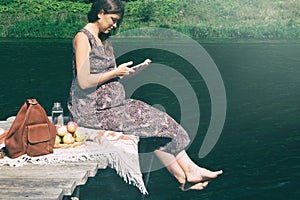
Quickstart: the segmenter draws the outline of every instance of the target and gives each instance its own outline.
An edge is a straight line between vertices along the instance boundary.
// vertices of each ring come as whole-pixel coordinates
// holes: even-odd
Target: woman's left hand
[[[124,63],[120,65],[116,68],[114,69],[116,74],[116,76],[120,76],[129,75],[129,74],[134,72],[135,71],[127,66],[129,66],[133,64],[133,63],[131,60],[130,62]]]

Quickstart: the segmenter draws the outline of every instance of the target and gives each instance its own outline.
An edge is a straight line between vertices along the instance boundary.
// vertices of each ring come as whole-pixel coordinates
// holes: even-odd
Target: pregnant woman
[[[124,14],[124,6],[120,0],[96,0],[92,5],[91,9],[88,14],[88,22],[75,36],[73,42],[73,79],[70,91],[70,97],[68,102],[68,106],[72,119],[81,126],[91,128],[116,131],[138,136],[142,138],[147,137],[168,137],[172,140],[164,146],[154,151],[154,153],[167,168],[172,175],[176,178],[181,185],[181,189],[185,191],[190,189],[201,190],[207,186],[209,180],[222,174],[222,170],[217,171],[213,171],[200,167],[190,159],[185,150],[190,141],[189,137],[185,130],[170,116],[141,101],[132,99],[125,99],[125,93],[123,85],[119,82],[119,78],[135,72],[129,67],[133,62],[129,62],[116,66],[116,63],[109,37],[111,30],[116,29]]]

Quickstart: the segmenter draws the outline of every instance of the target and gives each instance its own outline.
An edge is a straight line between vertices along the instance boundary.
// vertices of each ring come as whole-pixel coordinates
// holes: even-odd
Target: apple
[[[75,131],[74,136],[76,142],[81,142],[85,141],[87,137],[87,133],[83,130],[79,128]]]
[[[75,140],[71,133],[67,133],[64,137],[63,135],[63,139],[62,139],[64,144],[72,144],[76,141]]]
[[[62,137],[66,135],[68,132],[66,127],[64,126],[60,126],[62,127],[58,127],[57,130],[57,135]]]
[[[61,143],[61,137],[57,135],[56,134],[55,143],[56,145]]]
[[[71,133],[73,133],[77,130],[78,126],[76,122],[70,121],[67,123],[67,131]]]

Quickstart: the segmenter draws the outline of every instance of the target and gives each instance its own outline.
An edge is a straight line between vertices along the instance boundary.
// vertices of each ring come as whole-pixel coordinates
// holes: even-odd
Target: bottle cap
[[[61,103],[59,102],[55,102],[54,105],[54,107],[61,107]]]

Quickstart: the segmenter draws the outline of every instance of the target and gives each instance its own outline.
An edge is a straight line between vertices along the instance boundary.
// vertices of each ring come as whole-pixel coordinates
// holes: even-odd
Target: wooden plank
[[[41,165],[29,165],[17,168],[13,168],[8,166],[4,166],[0,167],[0,179],[3,183],[0,187],[0,191],[4,191],[12,189],[21,188],[34,188],[42,190],[46,190],[54,188],[61,188],[63,196],[68,196],[72,195],[77,186],[85,184],[88,178],[87,177],[95,176],[97,172],[99,167],[103,167],[103,165],[91,161],[86,163],[71,163],[55,165],[39,166]]]
[[[93,160],[89,160],[82,162],[80,162],[80,165],[84,163],[97,163],[98,169],[106,169],[108,166],[108,161],[106,157],[105,159],[104,159],[100,161],[99,160],[97,161]]]
[[[24,175],[29,174],[33,175],[34,174],[38,175],[44,173],[52,176],[58,176],[55,174],[66,174],[70,172],[74,173],[75,172],[87,172],[88,177],[95,176],[99,168],[99,164],[98,163],[90,162],[73,162],[75,163],[70,163],[51,165],[26,165],[21,167],[17,167],[1,166],[0,169],[0,178],[4,176],[8,176],[6,172],[10,172],[10,176],[15,177],[20,177]],[[104,166],[100,164],[100,168]]]
[[[2,190],[0,192],[0,197],[1,199],[10,200],[22,199],[31,200],[42,200],[40,199],[47,200],[60,200],[63,198],[62,189],[58,188],[49,188],[46,190],[41,190],[38,188],[14,188],[16,189]]]
[[[62,170],[60,171],[67,170],[71,171],[78,170],[82,170],[87,172],[89,177],[92,177],[96,175],[98,170],[98,163],[94,163],[90,162],[91,163],[81,162],[75,162],[71,163],[63,164],[51,166],[52,167],[56,170]],[[45,166],[48,167],[50,166]]]
[[[77,186],[74,180],[70,179],[57,178],[55,179],[50,178],[48,179],[43,179],[42,183],[40,179],[31,179],[25,178],[27,179],[19,178],[1,178],[0,192],[1,191],[8,191],[12,189],[23,188],[34,188],[42,190],[50,188],[61,188],[62,190],[63,195],[72,195],[72,194]]]
[[[77,171],[82,171],[87,172],[89,177],[91,176],[95,176],[98,170],[98,163],[88,162],[90,163],[82,162],[69,162],[67,163],[58,164],[40,165],[32,165],[34,164],[26,165],[21,167],[13,168],[6,166],[9,168],[7,169],[12,169],[34,171],[49,171],[49,172],[53,171],[59,173],[63,173]],[[0,173],[0,178],[1,176],[1,171]],[[0,168],[1,170],[1,166]]]
[[[3,178],[13,178],[34,179],[40,179],[42,183],[43,179],[48,179],[50,178],[54,179],[59,178],[65,178],[74,179],[77,185],[80,185],[85,184],[88,178],[88,173],[87,171],[79,170],[75,169],[71,171],[63,171],[59,170],[51,171],[47,169],[34,170],[26,169],[11,168],[3,169],[1,167],[0,174],[0,180]]]

